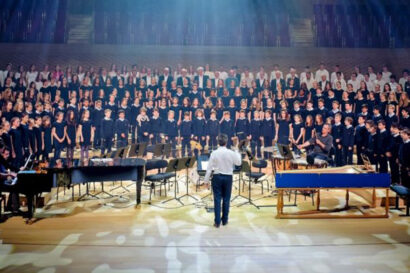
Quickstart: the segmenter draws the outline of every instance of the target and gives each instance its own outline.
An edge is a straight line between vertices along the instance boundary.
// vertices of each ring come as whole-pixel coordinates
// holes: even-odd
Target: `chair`
[[[150,191],[149,202],[147,203],[151,204],[152,197],[152,193],[153,191],[155,195],[155,190],[156,184],[159,184],[160,188],[160,197],[162,193],[162,186],[164,186],[165,195],[166,197],[166,182],[175,175],[171,172],[162,172],[162,169],[168,167],[169,163],[165,160],[159,159],[160,160],[155,159],[153,160],[148,160],[146,164],[146,172],[148,171],[157,169],[159,171],[155,174],[145,176],[145,181],[146,181],[150,182],[149,187],[150,185]]]
[[[400,210],[399,205],[399,198],[402,198],[404,201],[405,199],[406,210],[406,214],[404,215],[399,215],[402,216],[410,216],[409,212],[410,200],[410,189],[404,186],[400,185],[393,185],[389,188],[397,194],[396,199],[396,205],[395,209]]]
[[[264,193],[264,189],[263,182],[265,182],[265,180],[267,184],[267,188],[269,188],[269,183],[267,179],[263,179],[261,180],[259,179],[266,175],[261,170],[267,168],[267,164],[268,165],[266,160],[255,160],[253,161],[252,162],[252,167],[260,169],[259,170],[259,172],[250,172],[250,176],[254,179],[254,183],[257,184],[257,183],[261,183],[261,188],[262,194]]]
[[[252,183],[252,179],[256,179],[257,180],[263,176],[264,174],[261,175],[259,174],[254,173],[254,175],[252,175],[251,168],[248,162],[249,161],[242,161],[241,172],[240,176],[244,175],[245,173],[248,178],[248,195],[247,197],[239,194],[231,200],[233,201],[235,198],[240,197],[247,199],[247,201],[239,205],[238,207],[242,206],[247,204],[252,205],[259,209],[259,206],[258,206],[253,202],[251,192],[252,186],[251,188]]]
[[[197,182],[196,185],[196,190],[197,192],[200,186],[201,178],[204,178],[206,174],[206,168],[204,168],[204,163],[209,161],[210,154],[202,154],[197,157],[197,172],[199,177]]]

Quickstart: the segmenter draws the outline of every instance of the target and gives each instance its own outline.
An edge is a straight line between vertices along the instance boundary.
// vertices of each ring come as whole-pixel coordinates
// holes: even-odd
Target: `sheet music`
[[[202,170],[206,171],[208,166],[209,161],[202,161],[201,164],[201,170]]]

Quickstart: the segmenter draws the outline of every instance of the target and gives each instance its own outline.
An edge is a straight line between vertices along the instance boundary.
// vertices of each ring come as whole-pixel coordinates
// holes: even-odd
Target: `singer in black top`
[[[171,143],[172,151],[172,155],[175,159],[176,155],[176,146],[178,134],[178,127],[177,123],[174,118],[174,111],[170,110],[168,113],[168,118],[165,123],[165,138],[167,143]]]
[[[216,118],[216,113],[213,109],[210,114],[210,118],[207,122],[207,128],[206,130],[208,142],[208,150],[210,151],[214,151],[217,147],[217,137],[219,133],[219,126],[220,126],[219,122]]]
[[[191,156],[191,148],[190,141],[192,137],[192,123],[190,119],[190,115],[189,111],[184,113],[184,118],[180,126],[181,147],[181,156],[186,156],[186,153],[188,153],[188,156]]]
[[[137,139],[139,143],[148,143],[149,141],[150,127],[150,123],[149,118],[147,114],[145,107],[141,108],[140,113],[137,117],[137,129],[136,127],[137,132],[136,134],[138,137],[138,139]]]
[[[390,127],[391,135],[389,145],[387,149],[386,155],[390,166],[391,176],[392,183],[399,183],[400,181],[400,174],[398,160],[398,155],[400,147],[400,146],[403,142],[401,137],[400,135],[400,131],[398,127],[398,123],[394,123],[390,125]]]
[[[192,123],[192,129],[194,137],[194,140],[200,143],[202,147],[201,153],[203,153],[206,142],[206,121],[205,121],[202,109],[198,109],[195,113],[195,117]],[[198,152],[199,152],[196,148],[194,151],[195,156],[198,156]]]
[[[343,149],[341,141],[342,141],[343,133],[343,126],[341,123],[342,115],[338,112],[335,116],[335,123],[332,127],[332,132],[333,142],[335,157],[335,165],[338,166],[342,166],[343,164],[342,153]]]
[[[127,119],[125,119],[125,114],[123,110],[119,110],[119,118],[116,120],[115,125],[115,131],[117,138],[117,146],[118,148],[125,147],[128,143],[128,137],[129,123]]]
[[[67,143],[67,156],[66,154],[67,159],[67,163],[72,162],[74,153],[74,151],[76,144],[76,123],[75,114],[70,108],[67,113],[66,118],[66,122],[65,131]]]
[[[63,120],[64,113],[59,112],[56,117],[56,121],[53,124],[52,129],[53,143],[55,151],[54,154],[54,159],[60,159],[61,151],[63,150],[65,142],[65,132],[64,127],[65,129],[65,123]]]
[[[348,117],[344,119],[345,127],[343,128],[342,141],[341,141],[343,152],[342,151],[343,157],[343,161],[342,159],[343,164],[347,164],[351,165],[353,164],[352,160],[353,156],[354,136],[354,129],[352,125],[353,121],[352,117]]]
[[[159,115],[159,111],[156,107],[153,111],[153,115],[151,119],[150,120],[150,125],[151,133],[150,137],[153,145],[159,143],[161,143],[161,135],[163,132],[163,123],[161,118]]]
[[[362,155],[365,151],[368,139],[368,132],[365,126],[365,122],[364,117],[360,116],[358,119],[358,124],[355,129],[355,143],[356,147],[357,163],[358,165],[362,165],[363,163]]]
[[[378,122],[379,136],[377,140],[377,160],[379,167],[379,172],[383,173],[387,173],[388,171],[388,166],[386,154],[388,146],[390,142],[390,136],[386,129],[386,125],[384,120],[381,120]]]
[[[409,188],[410,186],[410,157],[408,156],[410,153],[410,132],[409,128],[406,128],[401,131],[401,135],[403,142],[400,146],[399,151],[398,157],[400,166],[401,182],[402,185]]]
[[[101,120],[100,131],[101,129],[100,135],[102,139],[101,152],[103,156],[106,150],[108,154],[111,153],[112,143],[114,136],[115,131],[114,130],[114,122],[111,118],[111,110],[109,109],[105,109],[104,112],[105,117]]]
[[[230,112],[228,111],[224,111],[223,117],[224,117],[220,124],[220,132],[221,134],[225,134],[228,136],[228,140],[227,147],[233,146],[232,145],[232,138],[234,137],[235,131],[234,126],[234,122],[230,117]]]
[[[256,155],[257,159],[261,157],[261,128],[262,122],[259,118],[259,112],[255,110],[254,114],[254,118],[251,120],[250,125],[249,134],[252,152],[253,155]]]
[[[104,110],[102,109],[102,105],[101,100],[97,100],[95,103],[95,107],[92,111],[91,116],[92,123],[94,128],[94,148],[98,149],[99,148],[101,147],[101,139],[102,141],[101,132],[101,122],[104,118]]]

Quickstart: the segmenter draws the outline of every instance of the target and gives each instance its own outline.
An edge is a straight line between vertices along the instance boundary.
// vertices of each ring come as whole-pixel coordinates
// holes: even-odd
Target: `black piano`
[[[27,218],[32,218],[34,211],[35,204],[36,198],[40,195],[45,192],[50,192],[54,184],[53,177],[52,173],[40,173],[28,171],[22,171],[17,174],[17,181],[14,186],[14,190],[26,196],[27,200],[27,207],[28,209],[27,214]]]
[[[77,184],[83,184],[93,182],[132,181],[136,183],[136,203],[141,204],[141,190],[145,164],[145,160],[138,158],[119,159],[91,159],[85,164],[76,164],[72,166],[56,167],[46,168],[41,174],[34,171],[23,171],[18,173],[17,177],[17,181],[13,189],[26,196],[28,209],[27,218],[32,219],[35,206],[35,197],[45,192],[51,192],[52,187],[59,187],[58,182],[57,175],[63,173],[69,178],[69,183],[65,186],[73,186]],[[2,187],[0,191],[6,191]]]

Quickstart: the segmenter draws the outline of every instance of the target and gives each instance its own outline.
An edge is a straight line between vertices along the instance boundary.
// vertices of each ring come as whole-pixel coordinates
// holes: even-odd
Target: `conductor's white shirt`
[[[241,155],[238,150],[234,151],[227,148],[223,146],[211,153],[211,154],[206,173],[204,181],[209,183],[212,170],[215,174],[232,175],[233,173],[235,166],[239,166],[242,164],[242,160]]]

